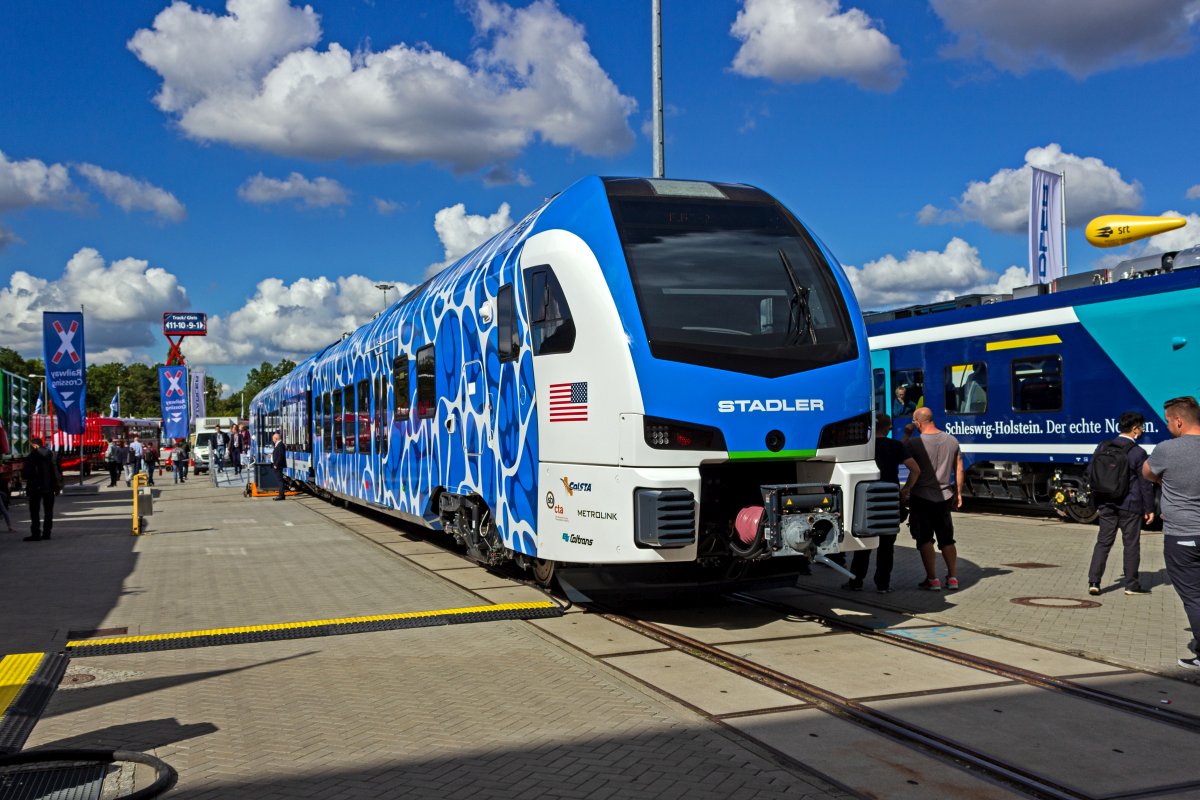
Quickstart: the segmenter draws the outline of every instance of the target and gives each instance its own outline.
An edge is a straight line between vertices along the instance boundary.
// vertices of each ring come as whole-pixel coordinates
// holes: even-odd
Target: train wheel
[[[1098,517],[1098,512],[1094,507],[1089,504],[1068,503],[1063,506],[1063,510],[1071,521],[1082,524],[1090,524],[1096,521]]]
[[[550,588],[554,582],[556,573],[557,562],[543,559],[534,559],[532,566],[532,570],[533,576],[536,582],[543,587]]]

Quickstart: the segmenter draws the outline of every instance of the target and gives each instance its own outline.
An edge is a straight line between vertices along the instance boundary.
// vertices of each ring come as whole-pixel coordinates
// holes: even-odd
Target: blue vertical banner
[[[183,438],[187,438],[189,430],[188,397],[188,372],[186,367],[179,366],[159,367],[160,395],[163,426],[163,441]]]
[[[44,340],[44,357],[47,391],[56,415],[59,429],[69,434],[82,435],[85,427],[86,372],[84,321],[82,312],[43,312]]]

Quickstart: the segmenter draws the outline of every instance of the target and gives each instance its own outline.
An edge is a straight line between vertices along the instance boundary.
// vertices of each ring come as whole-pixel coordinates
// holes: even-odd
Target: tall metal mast
[[[653,169],[654,177],[661,178],[665,175],[664,131],[663,120],[662,71],[661,6],[661,0],[652,0],[652,38],[653,128],[654,143],[653,158]]]

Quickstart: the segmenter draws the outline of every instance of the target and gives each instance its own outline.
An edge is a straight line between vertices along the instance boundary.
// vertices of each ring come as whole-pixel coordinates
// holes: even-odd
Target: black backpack
[[[1102,443],[1094,455],[1089,466],[1088,474],[1092,490],[1101,501],[1121,502],[1129,492],[1129,471],[1128,453],[1135,443],[1122,437]]]

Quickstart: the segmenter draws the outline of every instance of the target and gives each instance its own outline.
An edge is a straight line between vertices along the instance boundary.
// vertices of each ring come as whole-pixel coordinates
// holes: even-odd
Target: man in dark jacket
[[[280,501],[285,499],[284,471],[286,464],[286,450],[279,432],[273,434],[272,438],[274,445],[272,456],[272,463],[278,484],[278,494],[275,500]]]
[[[61,477],[55,455],[43,446],[42,438],[34,437],[30,439],[33,450],[25,460],[22,473],[25,481],[31,520],[31,535],[23,539],[27,541],[50,540],[52,531],[54,500],[62,488]]]
[[[1122,534],[1124,554],[1124,594],[1129,595],[1142,595],[1150,593],[1141,586],[1139,579],[1140,553],[1140,536],[1142,525],[1151,523],[1154,518],[1155,498],[1153,485],[1143,477],[1143,465],[1147,458],[1147,452],[1135,443],[1144,431],[1144,417],[1138,412],[1124,412],[1118,422],[1119,438],[1100,443],[1093,455],[1093,463],[1101,449],[1112,441],[1125,448],[1128,468],[1128,490],[1123,497],[1109,497],[1097,495],[1095,499],[1099,514],[1099,530],[1088,574],[1088,593],[1098,595],[1105,565],[1119,528]]]

